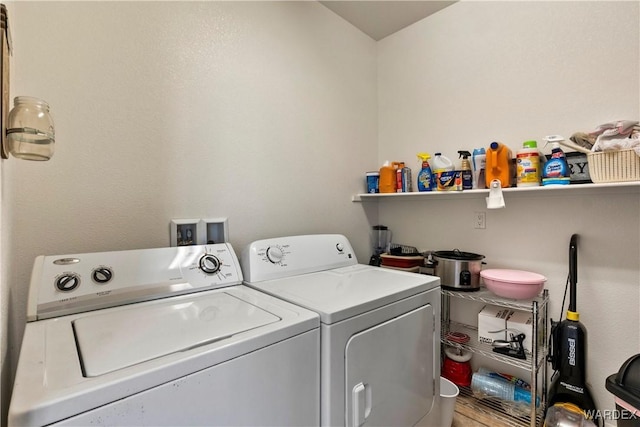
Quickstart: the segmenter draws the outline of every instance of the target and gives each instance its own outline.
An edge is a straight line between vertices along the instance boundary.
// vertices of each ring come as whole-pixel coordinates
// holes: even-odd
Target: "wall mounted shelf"
[[[507,198],[523,196],[527,197],[536,196],[558,195],[562,196],[567,195],[595,194],[599,193],[621,194],[640,194],[640,181],[582,184],[561,185],[530,187],[511,187],[502,189],[503,195]],[[481,189],[479,190],[450,191],[415,192],[399,193],[369,193],[357,194],[352,197],[352,202],[372,202],[397,200],[435,200],[469,198],[483,199],[489,195],[489,189]]]

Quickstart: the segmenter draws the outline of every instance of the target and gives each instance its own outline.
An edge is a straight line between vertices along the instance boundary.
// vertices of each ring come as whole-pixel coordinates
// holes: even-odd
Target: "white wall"
[[[2,234],[8,239],[3,265],[2,299],[3,339],[9,350],[3,350],[3,406],[5,412],[25,320],[26,295],[32,262],[37,255],[169,246],[169,223],[172,218],[229,217],[230,239],[238,254],[249,241],[274,235],[338,232],[348,236],[360,257],[369,257],[368,224],[363,209],[349,200],[364,187],[363,171],[376,163],[376,43],[317,2],[17,2],[9,4],[14,50],[11,95],[33,95],[49,101],[56,124],[56,152],[52,160],[43,164],[12,159],[2,162],[3,218],[13,218]]]
[[[570,134],[616,118],[639,118],[638,2],[460,2],[377,44],[315,2],[68,2],[9,2],[13,38],[12,95],[34,95],[50,101],[57,128],[57,152],[48,164],[11,160],[1,162],[2,254],[2,405],[4,414],[23,327],[27,282],[35,255],[167,246],[170,218],[229,216],[232,245],[239,249],[251,240],[282,233],[343,232],[352,240],[362,261],[369,255],[368,226],[379,221],[377,205],[350,203],[350,195],[363,191],[363,174],[386,159],[404,160],[417,169],[416,152],[441,150],[449,156],[499,139],[515,148],[523,141],[553,133]],[[566,270],[568,238],[573,231],[581,234],[579,308],[590,335],[590,378],[602,407],[612,407],[612,400],[601,384],[639,345],[640,236],[638,195],[635,191],[527,198],[507,195],[507,210],[487,212],[487,230],[472,229],[472,211],[485,209],[481,198],[379,204],[380,221],[392,227],[396,241],[426,249],[460,248],[485,254],[490,265],[533,269],[549,276],[553,317],[557,317]]]
[[[457,159],[456,151],[488,146],[491,141],[502,141],[516,151],[523,141],[557,133],[569,137],[573,132],[590,130],[599,124],[618,119],[640,119],[639,2],[460,2],[378,43],[379,161],[400,159],[419,171],[416,153],[441,151],[452,159]],[[601,409],[614,409],[613,398],[604,388],[605,377],[617,371],[624,360],[640,351],[638,303],[640,296],[640,198],[637,190],[566,193],[559,192],[506,194],[506,210],[487,210],[483,195],[475,198],[431,197],[409,202],[387,201],[379,202],[379,221],[394,230],[394,241],[423,249],[448,250],[455,248],[486,255],[487,267],[520,268],[539,272],[548,277],[551,317],[559,318],[568,266],[569,235],[580,234],[578,257],[578,309],[589,333],[588,376]],[[486,211],[486,230],[473,229],[473,212]]]

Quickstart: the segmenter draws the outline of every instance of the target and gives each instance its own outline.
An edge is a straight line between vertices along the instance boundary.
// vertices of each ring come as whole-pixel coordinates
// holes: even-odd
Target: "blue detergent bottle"
[[[417,185],[418,191],[422,192],[427,191],[433,191],[435,188],[435,180],[434,182],[432,171],[428,162],[431,157],[429,153],[418,153],[417,156],[422,162],[421,169],[417,177]]]
[[[570,183],[570,170],[567,163],[565,155],[558,142],[552,142],[552,152],[548,161],[544,164],[543,171],[542,185],[566,185]]]

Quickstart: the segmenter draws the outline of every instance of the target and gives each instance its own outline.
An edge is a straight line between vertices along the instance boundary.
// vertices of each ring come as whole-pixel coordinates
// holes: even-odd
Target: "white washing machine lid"
[[[142,307],[131,306],[118,312],[110,312],[79,318],[72,323],[85,376],[94,377],[173,353],[213,343],[246,331],[279,321],[277,316],[225,292],[203,296],[196,294],[189,298],[177,301],[169,300],[159,304]]]
[[[386,305],[431,289],[440,285],[439,277],[410,273],[359,264],[319,272],[248,284],[250,286],[303,307],[314,311],[320,315],[321,323],[332,324]]]
[[[31,322],[26,324],[9,413],[14,425],[46,425],[126,397],[259,350],[317,329],[320,325],[319,314],[241,285],[190,294]],[[89,376],[86,372],[108,372],[102,375]],[[152,328],[157,331],[151,340]],[[145,333],[144,340],[138,339]]]

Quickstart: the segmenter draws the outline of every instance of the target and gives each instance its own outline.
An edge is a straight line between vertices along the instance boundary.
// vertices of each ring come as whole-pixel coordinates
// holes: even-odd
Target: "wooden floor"
[[[451,427],[495,427],[502,426],[504,425],[499,423],[495,420],[493,420],[492,424],[486,424],[476,419],[472,419],[458,412],[455,412],[453,422]]]
[[[508,427],[508,425],[502,423],[497,419],[488,417],[486,414],[474,413],[470,411],[467,407],[457,404],[452,425],[452,427]]]

